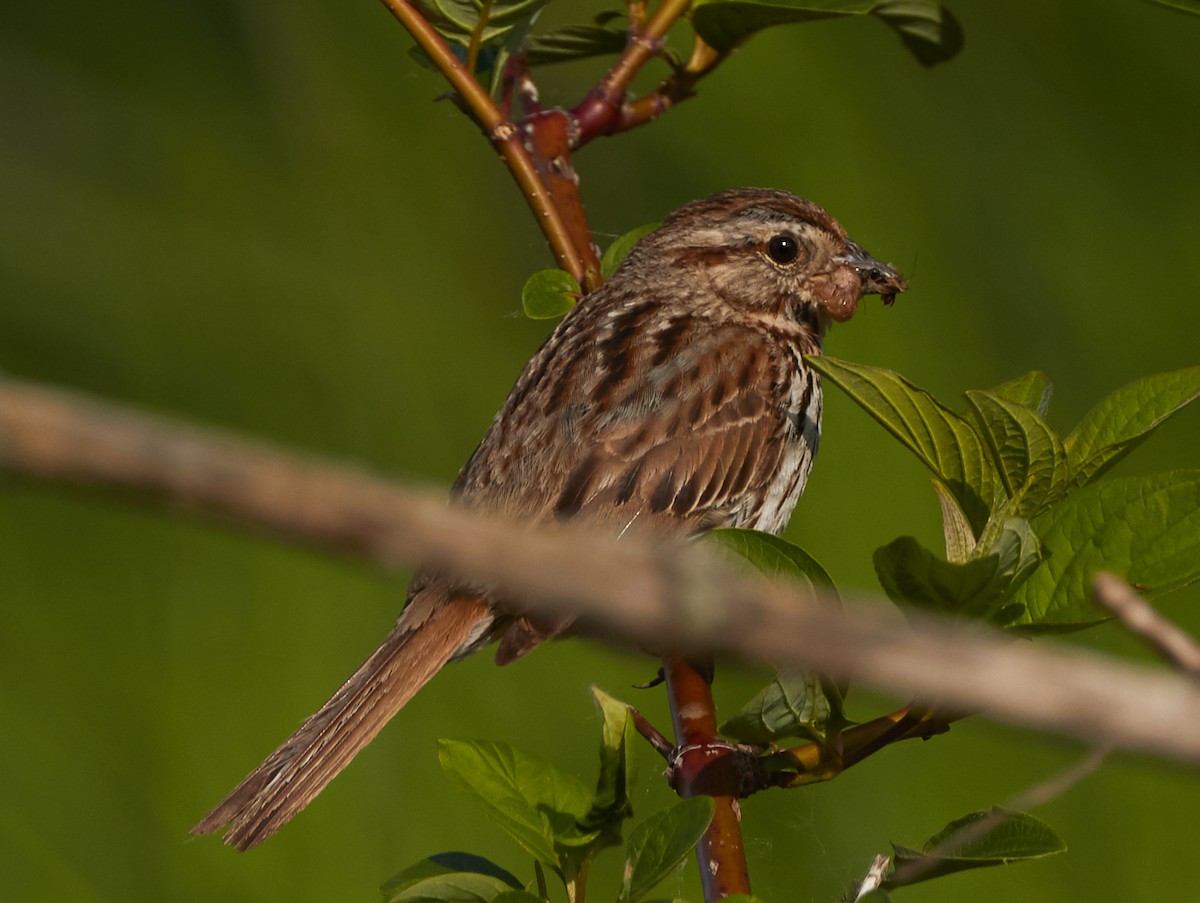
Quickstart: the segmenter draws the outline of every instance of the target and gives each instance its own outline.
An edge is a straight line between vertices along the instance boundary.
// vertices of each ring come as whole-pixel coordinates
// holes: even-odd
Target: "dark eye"
[[[771,259],[779,264],[789,264],[797,259],[800,249],[799,244],[795,237],[789,234],[780,234],[771,238],[767,245],[767,252]]]

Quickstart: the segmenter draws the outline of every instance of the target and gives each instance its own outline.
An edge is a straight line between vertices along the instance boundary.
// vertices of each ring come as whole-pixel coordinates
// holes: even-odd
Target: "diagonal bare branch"
[[[404,489],[350,467],[304,458],[279,449],[139,413],[84,396],[14,381],[0,382],[0,469],[61,483],[131,489],[174,512],[185,508],[236,526],[331,553],[353,555],[385,568],[417,560],[499,585],[523,597],[530,611],[576,610],[590,631],[679,653],[722,651],[805,667],[904,694],[949,710],[978,710],[995,719],[1085,741],[1187,761],[1200,761],[1200,686],[1188,678],[1047,642],[1033,646],[928,618],[913,618],[909,628],[883,607],[856,603],[841,613],[795,589],[737,572],[705,545],[667,546],[653,540],[619,542],[576,525],[536,530],[517,528],[494,516],[448,506],[430,493]]]

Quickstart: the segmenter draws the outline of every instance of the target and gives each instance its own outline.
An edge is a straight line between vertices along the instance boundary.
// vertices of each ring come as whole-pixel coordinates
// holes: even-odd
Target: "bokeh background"
[[[220,0],[189,4],[134,0],[67,7],[16,1],[0,7],[0,368],[357,463],[406,481],[446,487],[549,326],[519,316],[522,280],[550,259],[504,170],[431,74],[410,62],[408,38],[378,3]],[[1040,367],[1057,383],[1054,420],[1066,430],[1104,393],[1141,375],[1198,363],[1200,240],[1200,19],[1132,0],[959,3],[966,51],[933,71],[920,68],[880,22],[848,19],[780,29],[758,36],[685,104],[651,127],[588,147],[576,160],[597,232],[612,237],[710,191],[747,184],[784,187],[826,204],[864,246],[912,274],[912,290],[889,311],[872,302],[827,342],[832,354],[896,368],[945,399]],[[485,655],[447,670],[293,825],[259,851],[239,856],[212,839],[189,840],[186,829],[332,690],[388,630],[404,593],[404,575],[385,575],[156,513],[50,492],[6,476],[0,491],[0,898],[7,900],[375,900],[377,884],[425,854],[472,849],[528,877],[529,862],[437,769],[438,736],[507,739],[591,778],[598,723],[587,690],[596,681],[667,723],[661,693],[629,689],[653,674],[652,660],[583,641],[560,642],[499,673]],[[974,718],[930,743],[899,746],[826,786],[750,799],[745,816],[755,887],[772,901],[832,901],[890,840],[915,845],[954,816],[1001,801],[1077,760],[1082,750]],[[1124,757],[1038,813],[1066,836],[1071,852],[1045,862],[958,876],[901,894],[905,900],[1053,901],[1173,899],[1193,886],[1200,784],[1195,770]],[[937,506],[924,471],[851,404],[832,394],[818,467],[788,535],[810,549],[848,590],[872,590],[871,550],[905,532],[938,544]],[[1187,411],[1120,467],[1126,474],[1200,464],[1200,411]],[[543,70],[543,100],[572,104],[599,70],[597,63]],[[766,669],[724,668],[716,690],[728,710],[768,676]],[[1145,659],[1137,644],[1109,626],[1068,641]],[[669,800],[647,749],[637,799],[642,815]],[[1171,615],[1200,631],[1196,588],[1165,602]],[[597,865],[596,900],[612,899],[620,860],[612,852]],[[667,882],[662,892],[700,898],[691,865]],[[544,22],[582,21],[591,9],[556,0]],[[866,718],[891,701],[858,696],[851,713]]]

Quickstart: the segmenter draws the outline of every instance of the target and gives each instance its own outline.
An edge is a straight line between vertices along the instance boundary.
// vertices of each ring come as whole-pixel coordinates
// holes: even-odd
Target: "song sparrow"
[[[684,206],[638,243],[609,283],[583,299],[562,321],[530,362],[452,488],[459,503],[490,508],[524,522],[583,517],[619,534],[634,524],[682,534],[724,525],[782,531],[806,482],[820,434],[822,400],[819,376],[802,357],[819,351],[828,321],[849,319],[863,293],[878,293],[888,303],[907,286],[898,272],[867,255],[821,207],[782,191],[750,189],[729,191]],[[507,613],[502,599],[463,587],[442,574],[419,571],[412,581],[403,614],[379,648],[326,703],[191,830],[200,835],[230,825],[224,840],[243,850],[262,842],[304,807],[441,667],[499,638],[498,663],[509,663],[567,625],[535,623]]]

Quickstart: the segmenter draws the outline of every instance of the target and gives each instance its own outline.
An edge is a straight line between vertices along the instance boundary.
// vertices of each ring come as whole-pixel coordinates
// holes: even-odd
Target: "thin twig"
[[[1071,790],[1101,767],[1112,750],[1107,745],[1090,750],[1083,758],[1045,780],[1015,795],[1002,807],[995,807],[982,817],[962,827],[928,851],[929,859],[918,859],[900,864],[888,879],[887,884],[897,887],[918,882],[935,867],[937,858],[951,857],[982,840],[1008,820],[1011,812],[1024,812],[1051,802]]]
[[[692,0],[664,0],[639,28],[631,22],[629,41],[623,53],[605,75],[596,84],[582,102],[570,112],[578,126],[573,147],[578,148],[602,134],[609,134],[612,127],[617,122],[629,88],[634,78],[647,62],[662,52],[667,34],[678,19],[687,12]]]
[[[1099,572],[1094,576],[1093,589],[1095,601],[1162,658],[1193,678],[1200,679],[1200,645],[1188,633],[1162,615],[1123,580],[1111,573]]]
[[[803,667],[920,699],[924,705],[952,711],[974,711],[1046,732],[1187,761],[1200,761],[1200,687],[1192,679],[1048,642],[1021,644],[915,614],[903,626],[884,608],[848,603],[843,611],[813,603],[810,594],[735,571],[703,545],[665,546],[649,536],[618,541],[582,524],[520,529],[499,517],[446,505],[433,494],[410,491],[354,470],[143,414],[82,396],[17,381],[0,381],[0,469],[73,485],[132,489],[176,515],[188,509],[233,526],[332,553],[354,555],[385,568],[414,560],[501,586],[528,610],[562,616],[564,609],[580,612],[580,628],[654,648],[696,653],[727,651],[783,665]]]
[[[674,747],[666,736],[660,731],[633,706],[627,706],[630,716],[633,720],[635,728],[640,735],[665,759],[670,760],[673,752]]]

